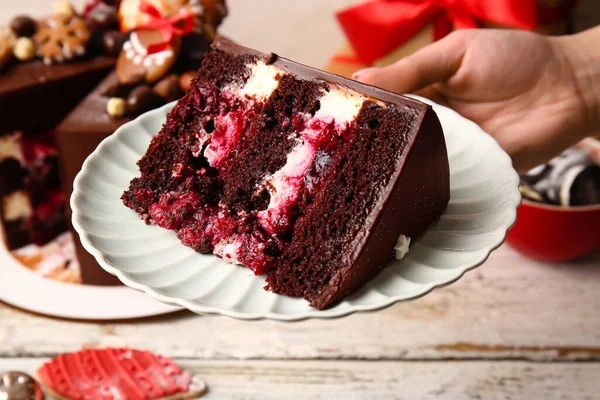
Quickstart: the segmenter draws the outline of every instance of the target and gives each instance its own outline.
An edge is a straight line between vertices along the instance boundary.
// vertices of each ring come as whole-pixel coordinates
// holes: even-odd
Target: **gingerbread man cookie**
[[[132,85],[144,82],[150,84],[155,83],[167,73],[176,61],[181,42],[179,37],[174,37],[171,41],[165,45],[165,49],[155,53],[150,54],[149,49],[152,45],[162,44],[164,40],[160,30],[152,30],[133,31],[128,39],[125,43],[117,62],[116,70],[119,82],[124,85]]]

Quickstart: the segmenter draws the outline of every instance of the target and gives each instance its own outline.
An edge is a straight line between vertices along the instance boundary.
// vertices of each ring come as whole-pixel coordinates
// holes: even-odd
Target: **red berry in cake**
[[[179,229],[185,221],[193,217],[200,205],[200,201],[196,193],[185,193],[177,195],[166,194],[161,196],[160,200],[151,207],[150,214],[156,224],[166,229],[175,230]]]

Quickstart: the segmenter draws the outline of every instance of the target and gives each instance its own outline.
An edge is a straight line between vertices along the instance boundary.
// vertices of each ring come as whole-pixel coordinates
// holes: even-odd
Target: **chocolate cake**
[[[182,243],[201,253],[211,252],[225,260],[248,267],[256,274],[267,274],[268,289],[276,293],[307,299],[314,308],[323,309],[358,289],[375,276],[394,258],[395,244],[399,254],[410,240],[418,239],[440,216],[449,201],[449,167],[442,128],[432,108],[418,101],[311,68],[273,54],[266,55],[219,38],[213,44],[189,90],[169,114],[163,128],[153,139],[146,153],[138,163],[142,175],[134,179],[122,197],[124,204],[136,212],[147,222],[175,231]]]
[[[76,237],[75,244],[79,260],[73,258],[70,245],[68,201],[72,190],[72,182],[83,161],[95,148],[100,141],[125,122],[145,111],[181,97],[189,81],[200,65],[202,56],[208,49],[217,27],[227,12],[223,0],[92,0],[81,10],[77,10],[67,1],[56,2],[54,14],[38,20],[24,15],[13,18],[8,27],[0,28],[0,197],[1,238],[21,263],[44,276],[57,277],[60,281],[102,285],[119,283],[117,279],[100,268],[81,247]],[[173,29],[171,37],[164,39],[163,32]],[[156,47],[151,53],[145,45]],[[134,42],[143,46],[131,47]]]
[[[65,197],[61,187],[59,157],[54,133],[56,126],[104,77],[115,66],[116,58],[104,49],[98,42],[104,33],[118,29],[114,5],[99,3],[78,14],[68,2],[58,3],[54,15],[37,20],[27,16],[14,17],[8,27],[0,28],[0,108],[2,115],[0,122],[0,208],[2,238],[10,250],[25,248],[21,253],[27,253],[30,259],[37,259],[32,250],[56,247],[46,245],[67,230],[68,224],[65,213]],[[69,276],[68,281],[76,281],[68,262],[63,261],[62,271],[46,269],[46,276]]]
[[[203,56],[209,49],[216,30],[228,12],[224,0],[178,0],[166,1],[154,0],[148,3],[165,13],[165,17],[173,18],[170,12],[180,16],[176,23],[180,26],[188,16],[193,22],[185,33],[174,37],[171,42],[165,44],[158,29],[134,25],[148,21],[139,10],[140,0],[122,0],[119,13],[124,29],[133,29],[120,52],[115,70],[87,95],[56,129],[62,172],[65,197],[70,199],[74,179],[88,155],[92,153],[100,142],[125,123],[145,112],[181,98],[189,86],[191,80],[200,66]],[[105,272],[82,246],[76,233],[71,229],[74,236],[76,253],[80,265],[83,282],[107,285],[120,284],[117,278]],[[148,50],[153,45],[167,44],[154,54]],[[111,104],[123,104],[122,108],[114,108]],[[70,210],[67,203],[67,213],[70,218]]]

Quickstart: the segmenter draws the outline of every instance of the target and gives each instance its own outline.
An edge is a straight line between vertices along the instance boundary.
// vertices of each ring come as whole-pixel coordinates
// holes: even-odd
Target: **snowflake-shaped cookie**
[[[84,20],[76,16],[58,16],[41,23],[37,33],[33,36],[37,47],[38,56],[42,58],[45,64],[60,63],[85,54],[87,44],[90,37],[90,33]]]

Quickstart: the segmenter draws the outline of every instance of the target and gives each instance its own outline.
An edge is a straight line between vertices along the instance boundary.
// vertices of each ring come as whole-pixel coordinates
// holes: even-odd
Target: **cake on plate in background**
[[[46,276],[61,277],[70,282],[80,280],[76,262],[72,260],[70,249],[62,235],[69,228],[65,209],[65,198],[61,185],[59,158],[55,134],[56,125],[111,71],[116,62],[116,54],[106,51],[102,45],[103,37],[108,35],[121,36],[114,4],[99,2],[78,13],[68,2],[56,3],[53,15],[40,19],[24,15],[14,17],[7,27],[0,28],[0,108],[2,115],[0,122],[0,185],[2,233],[5,244],[28,266]]]
[[[185,72],[195,71],[217,28],[227,11],[223,0],[95,0],[78,12],[69,2],[57,2],[53,16],[36,20],[26,16],[15,17],[7,28],[2,28],[0,46],[0,108],[4,117],[0,122],[0,185],[2,228],[4,242],[20,262],[41,275],[63,281],[99,285],[117,284],[118,280],[102,270],[81,247],[77,237],[70,232],[68,201],[72,188],[72,182],[83,161],[102,139],[115,131],[119,126],[143,112],[176,99],[184,93],[180,86],[185,84]]]

